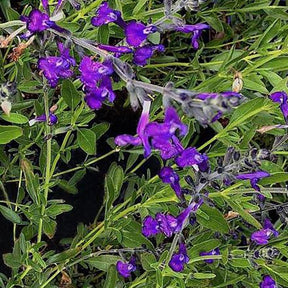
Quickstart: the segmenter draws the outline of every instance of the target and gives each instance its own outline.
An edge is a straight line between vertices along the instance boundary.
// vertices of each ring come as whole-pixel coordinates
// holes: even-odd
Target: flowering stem
[[[38,233],[37,238],[37,243],[41,242],[43,225],[43,218],[44,216],[47,203],[48,196],[49,190],[50,176],[51,160],[52,142],[52,138],[50,137],[49,136],[51,132],[51,128],[49,125],[49,109],[48,88],[44,79],[44,81],[44,85],[43,89],[44,93],[44,103],[46,119],[46,138],[48,135],[48,139],[46,141],[46,167],[45,172],[44,193],[44,197],[42,201],[41,211],[41,215],[39,221]]]

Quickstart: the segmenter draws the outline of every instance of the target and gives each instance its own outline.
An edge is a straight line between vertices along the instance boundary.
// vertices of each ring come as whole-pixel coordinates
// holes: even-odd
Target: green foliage
[[[274,225],[280,233],[279,238],[273,238],[264,249],[274,247],[279,250],[279,255],[273,259],[255,258],[254,251],[250,239],[251,233],[262,228],[262,217],[280,205],[286,205],[287,199],[285,184],[288,180],[287,165],[287,129],[274,129],[262,134],[257,130],[264,126],[284,124],[283,116],[278,105],[269,99],[268,94],[282,90],[287,92],[288,46],[287,7],[278,5],[280,1],[260,0],[216,1],[208,0],[196,11],[173,10],[173,15],[191,24],[204,22],[212,26],[208,33],[203,32],[198,51],[191,48],[191,35],[173,31],[152,33],[148,39],[152,44],[165,44],[165,53],[156,53],[145,67],[133,67],[137,80],[163,87],[171,80],[176,88],[200,92],[220,92],[231,90],[235,77],[241,73],[243,82],[241,93],[245,98],[242,104],[206,129],[193,118],[188,118],[177,106],[181,120],[189,127],[188,133],[181,141],[184,147],[195,147],[209,156],[212,171],[217,168],[216,157],[224,155],[228,147],[233,147],[244,156],[254,147],[272,150],[273,161],[262,161],[260,168],[272,174],[258,182],[267,204],[261,211],[257,204],[257,192],[252,189],[248,181],[238,181],[232,186],[206,191],[205,202],[195,214],[197,224],[186,225],[183,233],[166,239],[162,234],[148,240],[141,232],[143,219],[148,215],[154,216],[158,213],[168,213],[176,217],[183,210],[172,188],[157,177],[160,168],[173,162],[163,161],[154,150],[150,159],[143,159],[143,147],[115,147],[114,137],[127,128],[118,126],[130,111],[124,79],[113,78],[113,89],[117,96],[114,106],[94,112],[86,106],[77,71],[71,79],[60,80],[55,89],[50,87],[37,67],[38,57],[58,55],[56,44],[64,36],[54,31],[42,31],[15,61],[8,57],[19,44],[20,38],[16,37],[0,51],[0,82],[16,81],[18,93],[11,98],[12,108],[9,116],[0,111],[0,175],[2,196],[0,207],[1,220],[13,223],[13,246],[3,257],[5,265],[11,269],[11,278],[0,272],[0,287],[72,287],[138,288],[145,287],[237,287],[257,288],[264,274],[269,274],[283,287],[288,287],[287,262],[288,253],[286,224],[278,219]],[[124,32],[113,23],[96,28],[90,22],[102,0],[83,2],[80,11],[75,11],[69,3],[65,3],[63,17],[56,23],[71,32],[66,42],[78,64],[83,54],[101,59],[95,51],[78,45],[74,39],[87,39],[86,44],[95,49],[98,43],[114,45],[123,44]],[[94,218],[83,224],[81,218],[70,224],[77,229],[77,234],[59,241],[54,239],[60,217],[75,210],[70,203],[58,198],[89,197],[81,194],[88,170],[97,184],[92,188],[101,207],[99,211],[94,211]],[[141,0],[110,0],[109,5],[121,12],[125,21],[137,20],[146,23],[163,21],[163,1]],[[20,5],[8,0],[1,0],[0,7],[4,18],[0,25],[1,33],[6,36],[20,27],[19,15],[28,15],[33,7],[43,9],[39,1],[20,1]],[[167,264],[171,253],[177,250],[172,243],[179,235],[187,241],[189,261],[182,273],[175,273]],[[127,262],[132,255],[136,255],[137,269],[126,281],[116,272],[117,261]],[[153,101],[150,117],[152,121],[163,121],[162,95],[149,89],[149,96]],[[45,122],[29,126],[29,119],[47,113],[53,105],[59,123],[51,127]],[[198,253],[220,247],[221,255],[212,256],[214,263],[208,265]],[[179,171],[181,188],[190,188],[183,179],[188,175],[195,179],[194,170],[190,167]],[[135,120],[126,127],[135,126],[140,114],[134,113]],[[131,55],[122,55],[120,59],[131,61]],[[241,230],[242,239],[232,236]],[[56,4],[49,0],[51,10]]]

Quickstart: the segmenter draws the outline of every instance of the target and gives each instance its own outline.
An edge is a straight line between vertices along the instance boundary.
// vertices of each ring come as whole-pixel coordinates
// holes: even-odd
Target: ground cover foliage
[[[185,287],[288,287],[287,204],[287,153],[288,103],[287,90],[288,48],[287,1],[256,0],[158,1],[154,0],[68,1],[16,1],[2,0],[1,4],[0,40],[0,102],[2,110],[0,114],[0,215],[3,227],[8,227],[1,237],[6,243],[0,277],[0,287]],[[64,222],[77,204],[69,201],[78,195],[86,201],[72,221]],[[61,241],[55,235],[68,227],[73,227],[73,235],[63,234]],[[88,212],[93,216],[88,222],[81,217]],[[88,202],[97,202],[91,213]],[[89,194],[80,193],[89,189]]]

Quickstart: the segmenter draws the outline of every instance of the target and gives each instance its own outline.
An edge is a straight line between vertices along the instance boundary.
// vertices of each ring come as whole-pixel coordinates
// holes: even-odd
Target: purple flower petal
[[[261,282],[259,287],[262,288],[277,288],[277,285],[275,281],[271,276],[267,275],[266,274],[263,278],[262,282]]]
[[[183,168],[189,166],[193,166],[195,169],[195,166],[199,168],[203,172],[208,170],[209,166],[208,157],[204,154],[200,154],[193,146],[182,151],[180,155],[175,159],[175,161],[178,166]]]
[[[126,263],[122,261],[118,261],[116,264],[116,268],[119,274],[124,277],[127,278],[131,276],[131,272],[135,271],[136,269],[136,260],[133,256],[128,263]]]
[[[151,217],[152,216],[147,216],[143,221],[142,234],[146,237],[150,237],[156,235],[158,232],[159,234],[159,226],[158,222]]]
[[[141,66],[145,66],[147,63],[148,59],[150,59],[153,55],[153,53],[157,50],[161,52],[163,52],[165,48],[164,47],[163,45],[157,45],[153,46],[149,45],[147,45],[136,49],[134,53],[133,61],[136,65]]]
[[[256,171],[258,172],[240,174],[236,176],[237,179],[242,180],[250,180],[251,187],[258,191],[260,192],[260,188],[257,184],[262,178],[269,177],[270,175],[268,172],[264,171]]]
[[[169,266],[172,270],[176,272],[180,272],[184,270],[184,265],[188,263],[189,261],[189,257],[188,257],[185,244],[181,243],[179,246],[179,250],[178,253],[173,254],[173,255],[170,261],[169,262]]]
[[[182,199],[181,186],[180,188],[179,179],[180,181],[178,174],[170,167],[163,167],[160,172],[159,175],[160,179],[165,183],[166,183],[170,184],[171,188],[175,191],[175,193],[179,199]]]
[[[216,255],[220,255],[220,251],[219,248],[215,248],[217,249],[214,249],[208,252],[200,252],[199,255],[201,256]],[[214,261],[214,259],[205,259],[204,261],[209,264],[213,263]]]
[[[197,23],[199,24],[191,25],[186,25],[177,27],[176,30],[185,33],[192,33],[192,37],[191,42],[192,46],[194,49],[198,49],[199,47],[198,39],[199,39],[202,33],[202,30],[207,29],[211,28],[210,27],[209,25],[201,23]]]
[[[65,48],[63,44],[59,43],[58,45],[61,55],[57,57],[58,56],[51,56],[44,58],[40,58],[38,61],[38,68],[43,71],[44,76],[47,78],[51,87],[55,87],[58,83],[59,79],[65,79],[70,77],[73,75],[73,71],[71,70],[71,66],[74,66],[76,63],[74,59],[69,55],[69,49]]]
[[[157,28],[153,25],[149,25],[147,26],[140,22],[132,21],[126,26],[125,30],[126,40],[129,45],[134,47],[138,47],[147,39],[148,35],[156,32]]]
[[[270,98],[273,102],[280,103],[280,108],[284,117],[284,118],[287,122],[288,114],[288,104],[287,99],[288,101],[288,96],[286,92],[282,91],[277,91],[279,92],[275,92],[270,95]]]
[[[113,22],[118,22],[122,24],[123,20],[121,17],[121,12],[110,8],[108,2],[104,1],[99,7],[96,12],[96,16],[92,17],[91,21],[92,25],[97,27]]]
[[[265,219],[264,222],[264,228],[258,231],[253,232],[251,235],[251,240],[255,242],[259,245],[263,245],[268,244],[268,241],[273,234],[276,237],[278,237],[279,233],[278,232],[273,226],[269,219]]]

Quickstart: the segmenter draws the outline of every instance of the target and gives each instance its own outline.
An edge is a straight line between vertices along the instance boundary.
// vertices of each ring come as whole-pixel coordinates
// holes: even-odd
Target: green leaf
[[[26,159],[22,159],[21,162],[21,169],[23,170],[25,178],[25,183],[27,191],[33,202],[38,203],[38,198],[39,182],[38,177],[34,175],[33,171],[33,167],[30,161]]]
[[[141,10],[144,6],[145,4],[146,6],[147,0],[138,0],[137,3],[137,4],[134,8],[132,12],[132,15],[137,15]]]
[[[110,266],[112,265],[116,265],[117,261],[121,260],[120,256],[108,255],[99,255],[101,256],[92,257],[89,259],[84,261],[87,263],[93,267],[94,267],[102,271],[103,271],[107,272]]]
[[[224,199],[227,203],[233,210],[233,211],[238,212],[243,219],[258,229],[261,229],[262,227],[260,223],[249,213],[242,208],[240,204],[226,197]]]
[[[288,173],[286,172],[281,172],[277,173],[274,173],[270,175],[270,177],[265,178],[259,181],[259,184],[263,185],[267,185],[271,184],[280,183],[288,181]]]
[[[66,180],[60,179],[62,180],[58,180],[57,185],[62,189],[67,192],[71,194],[77,194],[78,192],[78,190],[76,186],[70,183]]]
[[[95,133],[97,141],[98,141],[99,138],[105,134],[108,130],[110,126],[110,124],[105,122],[102,122],[102,123],[94,125],[91,129],[91,131],[93,131]]]
[[[197,213],[197,222],[207,228],[214,230],[212,231],[217,231],[223,233],[229,233],[229,227],[227,222],[224,218],[220,211],[207,205],[202,205],[200,209],[204,213],[209,216],[209,219],[205,219],[202,215]]]
[[[48,217],[45,217],[43,221],[43,230],[45,235],[50,239],[52,239],[54,236],[56,232],[56,230],[57,222],[53,220]]]
[[[11,209],[2,205],[0,205],[0,212],[5,218],[13,223],[20,224],[22,222],[20,216],[15,212]]]
[[[19,138],[23,134],[23,130],[19,127],[15,126],[6,126],[0,125],[0,144],[6,144],[15,139]]]
[[[50,206],[46,209],[46,214],[51,217],[55,217],[63,213],[71,211],[73,208],[73,206],[66,204],[54,204]]]
[[[82,128],[77,130],[77,140],[79,145],[81,149],[89,155],[95,155],[96,153],[96,137],[95,133],[90,130],[85,128]]]
[[[117,277],[118,279],[116,267],[115,265],[110,265],[109,269],[108,267],[108,272],[106,278],[105,285],[104,283],[104,288],[114,288],[116,287]]]
[[[193,276],[195,279],[212,279],[216,277],[216,275],[212,273],[194,273]]]
[[[24,124],[28,122],[29,120],[26,116],[16,113],[10,113],[10,115],[9,116],[5,114],[3,114],[2,113],[1,118],[4,120],[11,123],[20,124]]]
[[[47,260],[47,264],[54,264],[62,262],[62,263],[66,260],[73,258],[79,251],[80,248],[72,248],[74,249],[69,249],[63,252],[56,254],[52,256]]]
[[[21,258],[18,258],[13,255],[15,254],[9,253],[5,254],[4,253],[3,258],[4,262],[7,266],[12,268],[17,269],[23,265]]]
[[[61,95],[68,106],[73,110],[74,110],[81,100],[82,97],[81,96],[75,87],[73,83],[73,82],[68,79],[65,79],[63,82],[61,89]]]
[[[109,26],[107,25],[103,25],[98,28],[98,33],[97,37],[98,43],[107,44],[109,44],[109,36],[110,38]]]
[[[151,253],[142,253],[141,256],[141,262],[142,266],[145,271],[152,271],[155,269],[151,267],[151,263],[152,264],[157,262],[155,255]]]

